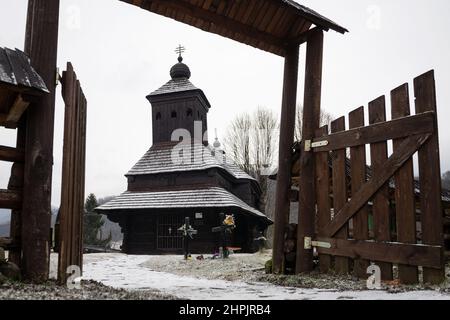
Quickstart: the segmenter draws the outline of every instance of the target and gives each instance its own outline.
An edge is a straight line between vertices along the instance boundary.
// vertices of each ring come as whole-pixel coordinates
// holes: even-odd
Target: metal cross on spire
[[[178,60],[180,63],[183,59],[182,56],[182,52],[183,54],[186,50],[185,47],[180,44],[176,49],[175,52],[179,55]]]

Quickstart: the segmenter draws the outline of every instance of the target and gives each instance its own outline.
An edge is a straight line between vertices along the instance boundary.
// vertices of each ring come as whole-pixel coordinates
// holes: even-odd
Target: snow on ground
[[[122,254],[90,254],[84,256],[84,272],[83,279],[91,279],[112,287],[130,290],[158,290],[162,293],[172,295],[182,299],[203,300],[207,299],[218,300],[326,300],[344,299],[377,300],[450,300],[450,295],[443,294],[438,291],[413,291],[394,294],[383,291],[344,291],[317,289],[307,289],[284,287],[258,282],[230,281],[216,279],[196,278],[189,276],[184,276],[163,272],[152,271],[148,266],[148,261],[156,258],[151,256],[133,256]]]

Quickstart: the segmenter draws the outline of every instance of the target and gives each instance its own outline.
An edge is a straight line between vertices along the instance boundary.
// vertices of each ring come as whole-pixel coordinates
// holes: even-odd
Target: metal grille
[[[181,234],[176,230],[183,225],[184,219],[182,216],[173,214],[167,214],[158,216],[157,229],[157,249],[171,250],[175,250],[182,249],[183,245],[183,238]]]

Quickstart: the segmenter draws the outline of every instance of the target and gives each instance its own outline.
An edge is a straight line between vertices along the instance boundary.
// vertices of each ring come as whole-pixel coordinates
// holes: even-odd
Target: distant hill
[[[10,219],[10,210],[2,209],[0,209],[0,225],[7,223],[9,223]]]
[[[9,237],[10,230],[10,226],[8,222],[7,224],[4,224],[0,225],[0,237]]]
[[[112,237],[112,241],[116,242],[122,240],[123,236],[120,226],[116,223],[110,222],[104,214],[103,217],[105,223],[101,230],[103,238],[107,238],[111,232]],[[10,230],[10,210],[0,209],[0,237],[8,237]],[[56,220],[58,212],[58,208],[54,207],[52,209],[52,227],[54,227]],[[105,197],[107,198],[102,198],[98,200],[99,204],[101,205],[107,202],[114,197]]]

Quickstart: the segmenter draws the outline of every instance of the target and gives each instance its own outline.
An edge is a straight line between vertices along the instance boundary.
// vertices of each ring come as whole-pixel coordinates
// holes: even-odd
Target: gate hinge
[[[311,142],[313,141],[309,140],[305,140],[305,151],[307,152],[311,151]]]
[[[327,146],[329,143],[329,141],[325,140],[320,141],[316,142],[312,142],[312,140],[305,140],[305,151],[307,152],[311,151],[312,148],[317,148]]]
[[[60,74],[60,70],[58,66],[56,69],[56,73],[55,86],[59,86],[58,85],[60,82],[62,78]]]
[[[311,237],[305,237],[304,240],[304,249],[311,249],[314,247],[325,248],[329,249],[332,247],[331,244],[332,243],[317,241],[313,241]]]

